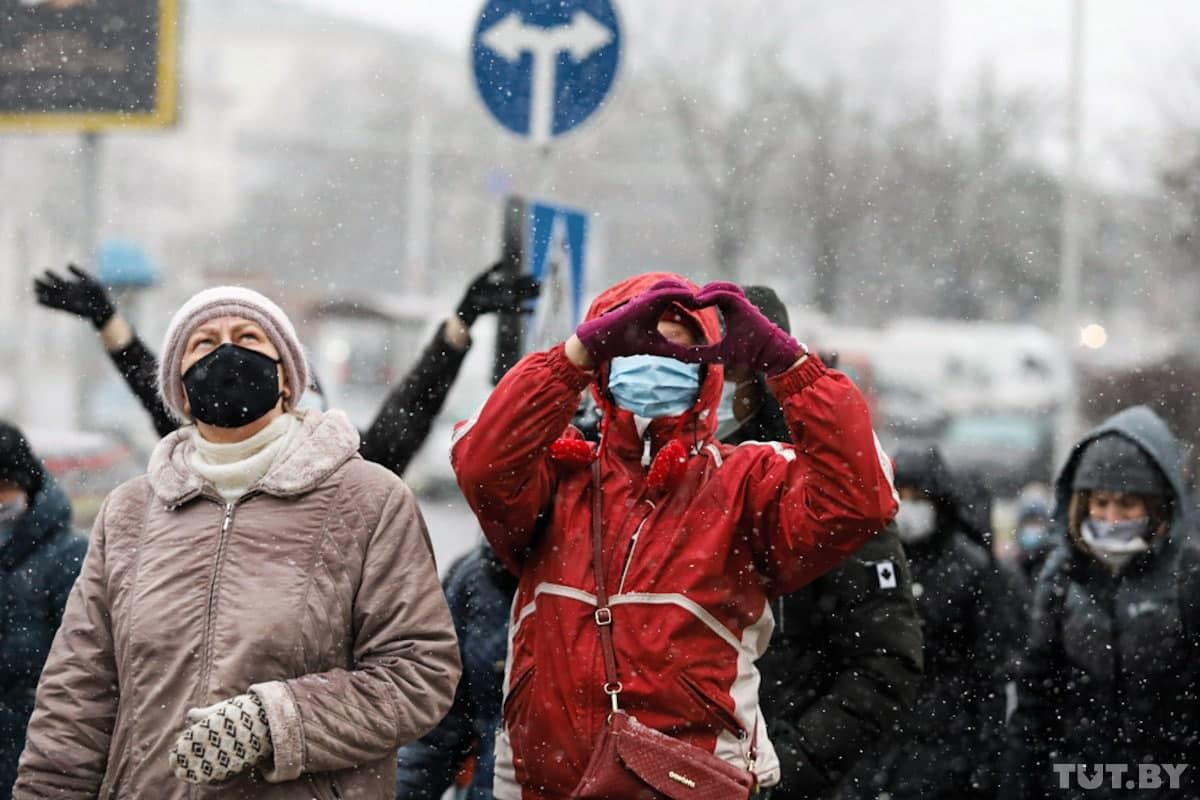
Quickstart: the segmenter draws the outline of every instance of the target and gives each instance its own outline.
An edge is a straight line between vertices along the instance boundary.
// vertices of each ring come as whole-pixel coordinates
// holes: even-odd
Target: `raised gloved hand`
[[[615,357],[633,355],[659,355],[682,359],[688,354],[689,348],[671,343],[658,332],[658,324],[664,313],[671,305],[678,304],[688,308],[697,307],[696,298],[691,287],[678,280],[668,279],[659,281],[626,303],[594,319],[583,322],[576,329],[576,336],[594,360],[601,362]],[[694,357],[686,360],[696,361]]]
[[[49,269],[41,278],[34,278],[35,294],[38,302],[44,306],[65,311],[90,320],[97,329],[102,328],[117,311],[106,290],[92,275],[70,263],[67,268],[75,277],[74,281],[65,279]]]
[[[505,266],[502,262],[494,265],[476,277],[468,288],[455,313],[469,327],[481,314],[501,312],[520,312],[523,303],[537,296],[540,290],[540,283],[530,275],[514,275],[506,271]]]
[[[253,694],[243,694],[209,707],[190,710],[187,716],[192,725],[179,736],[170,754],[172,768],[176,778],[189,783],[205,784],[223,782],[271,756],[273,749],[266,712],[257,696]]]
[[[790,368],[807,351],[799,342],[772,322],[748,300],[740,287],[732,282],[714,282],[705,285],[696,296],[696,303],[702,306],[716,306],[722,313],[726,328],[725,337],[716,344],[694,349],[701,354],[703,359],[733,365],[747,365],[757,372],[764,372],[770,376],[779,374]]]

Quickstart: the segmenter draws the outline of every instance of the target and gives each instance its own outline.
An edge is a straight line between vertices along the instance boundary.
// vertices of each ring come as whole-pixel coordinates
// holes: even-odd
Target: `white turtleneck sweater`
[[[284,413],[254,435],[240,442],[221,444],[205,440],[195,428],[191,433],[195,448],[190,457],[190,466],[203,478],[213,486],[227,503],[233,503],[262,478],[280,456],[290,451],[302,428],[299,417],[291,413]]]

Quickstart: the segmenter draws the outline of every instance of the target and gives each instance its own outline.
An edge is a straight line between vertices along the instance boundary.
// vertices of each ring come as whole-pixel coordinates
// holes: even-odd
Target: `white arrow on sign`
[[[511,63],[519,60],[523,52],[530,51],[533,57],[533,72],[530,117],[530,136],[535,144],[547,144],[551,139],[555,94],[557,57],[560,52],[567,51],[577,61],[582,61],[615,40],[613,32],[585,11],[576,11],[569,23],[550,28],[526,24],[518,12],[512,12],[481,35],[481,43]]]

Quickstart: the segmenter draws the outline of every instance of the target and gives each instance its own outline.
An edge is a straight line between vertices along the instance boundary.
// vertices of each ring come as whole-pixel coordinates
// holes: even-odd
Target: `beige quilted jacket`
[[[229,507],[189,468],[190,428],[170,435],[157,445],[146,476],[128,482],[109,495],[94,528],[90,548],[41,678],[13,798],[125,798],[138,799],[210,798],[390,800],[394,795],[396,749],[430,730],[449,708],[460,673],[458,648],[421,513],[403,481],[357,456],[358,434],[341,412],[310,412],[303,419],[302,440],[280,458],[251,492]],[[210,705],[248,690],[258,693],[267,709],[274,749],[273,759],[221,786],[192,786],[173,777],[168,755],[191,707]]]

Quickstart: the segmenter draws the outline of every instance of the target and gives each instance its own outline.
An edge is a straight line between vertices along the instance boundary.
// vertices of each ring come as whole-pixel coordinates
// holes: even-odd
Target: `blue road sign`
[[[141,248],[130,242],[119,240],[108,240],[102,244],[99,250],[97,277],[103,284],[116,288],[144,288],[156,285],[159,280],[158,269]]]
[[[568,338],[582,319],[587,257],[588,214],[584,211],[568,207],[536,202],[529,205],[529,272],[542,283],[542,288],[527,329],[526,352],[545,348]]]
[[[472,43],[474,74],[481,98],[493,116],[507,129],[542,145],[576,127],[598,109],[614,84],[619,60],[620,42],[619,22],[611,0],[488,0],[478,20]]]

